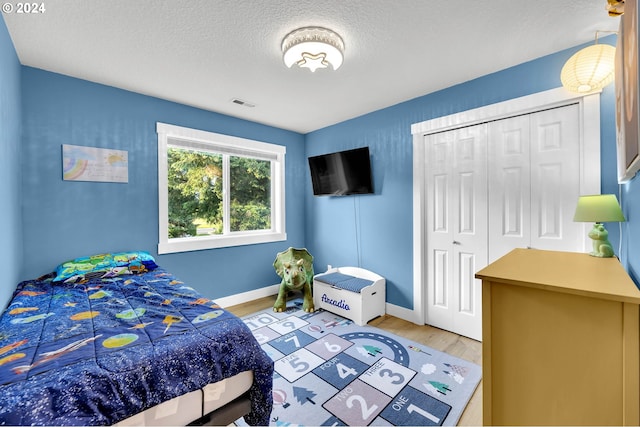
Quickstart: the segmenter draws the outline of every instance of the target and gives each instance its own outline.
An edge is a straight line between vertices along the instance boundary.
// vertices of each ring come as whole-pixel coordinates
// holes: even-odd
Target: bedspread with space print
[[[252,334],[243,322],[160,267],[143,274],[91,279],[83,283],[52,282],[52,276],[20,283],[8,307],[0,318],[0,425],[97,425],[112,424],[163,402],[248,370],[254,370],[254,383],[250,391],[253,411],[244,419],[251,424],[268,425],[272,404],[271,393],[273,362],[261,349]]]

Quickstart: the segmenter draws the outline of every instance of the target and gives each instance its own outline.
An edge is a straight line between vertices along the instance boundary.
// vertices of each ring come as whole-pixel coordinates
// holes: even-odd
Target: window
[[[282,146],[161,123],[157,123],[158,145],[159,221],[159,254],[269,242],[286,240],[285,223],[284,157],[286,149]]]

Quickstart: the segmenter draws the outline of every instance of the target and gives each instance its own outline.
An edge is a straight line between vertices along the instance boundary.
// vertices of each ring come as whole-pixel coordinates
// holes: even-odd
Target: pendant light
[[[561,70],[561,81],[563,86],[570,91],[580,93],[587,93],[602,89],[609,84],[613,82],[614,78],[615,47],[607,44],[598,44],[598,32],[596,32],[595,44],[582,49],[569,58]]]

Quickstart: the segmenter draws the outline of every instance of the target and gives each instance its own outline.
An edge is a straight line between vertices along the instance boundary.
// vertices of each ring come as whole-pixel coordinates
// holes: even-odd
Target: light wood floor
[[[419,326],[412,323],[389,315],[385,315],[370,321],[369,325],[374,326],[387,331],[471,362],[481,365],[482,361],[481,346],[480,342],[429,326]],[[482,425],[482,382],[481,382],[463,413],[458,425],[465,426],[477,426]],[[272,307],[275,301],[275,296],[263,298],[227,308],[231,312],[240,317],[245,316],[266,308]]]

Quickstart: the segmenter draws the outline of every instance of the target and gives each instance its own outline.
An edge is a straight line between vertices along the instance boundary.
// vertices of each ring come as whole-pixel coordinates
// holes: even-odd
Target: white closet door
[[[584,237],[581,225],[572,221],[580,189],[580,141],[579,108],[576,104],[492,122],[489,128],[489,262],[493,262],[513,249],[529,247],[539,249],[567,251],[582,251]]]
[[[526,115],[492,122],[489,127],[489,179],[489,190],[488,194],[489,204],[489,240],[488,244],[489,258],[489,264],[517,247],[526,247],[530,245],[531,236],[530,213],[531,198],[530,159],[530,117]]]
[[[427,323],[476,339],[481,339],[481,282],[474,277],[475,272],[487,265],[487,163],[486,152],[487,125],[484,124],[426,136],[426,160],[427,170],[425,174],[427,193],[427,238],[428,242],[427,255],[428,280],[427,291]]]
[[[531,114],[531,214],[532,220],[530,246],[537,249],[582,252],[584,238],[582,223],[572,222],[580,190],[580,141],[579,108],[576,104]]]
[[[475,272],[519,246],[554,250],[581,251],[583,238],[581,224],[571,221],[580,189],[580,135],[578,105],[568,106],[425,136],[427,219],[427,323],[475,339],[481,340],[481,284],[474,276]]]
[[[415,309],[426,323],[480,340],[481,325],[479,285],[475,289],[472,274],[517,247],[567,251],[586,252],[589,241],[585,225],[572,221],[579,193],[596,194],[600,189],[600,124],[599,95],[569,96],[561,88],[412,125],[414,138],[414,214],[414,225],[420,234],[414,241]],[[484,167],[473,164],[486,155]]]

